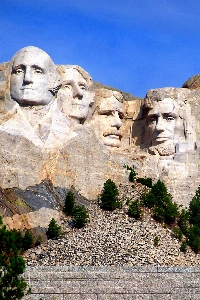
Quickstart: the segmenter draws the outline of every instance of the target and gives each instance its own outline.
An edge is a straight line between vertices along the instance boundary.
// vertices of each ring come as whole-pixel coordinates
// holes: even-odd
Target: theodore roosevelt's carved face
[[[92,121],[94,128],[95,131],[97,135],[102,141],[106,146],[116,147],[120,147],[121,143],[122,133],[120,129],[122,125],[122,120],[124,115],[123,108],[123,104],[116,99],[114,95],[111,96],[107,98],[104,98],[99,107],[98,113],[95,114]]]
[[[34,47],[27,47],[18,52],[14,59],[12,67],[12,71],[10,81],[10,92],[11,98],[18,102],[19,104],[30,105],[45,105],[49,103],[53,99],[53,95],[49,89],[49,64],[51,63],[50,58],[48,54],[38,48]]]
[[[86,81],[83,76],[82,76],[78,70],[71,68],[73,69],[70,69],[66,70],[66,72],[62,74],[62,87],[59,92],[60,98],[62,102],[61,109],[70,119],[75,119],[79,122],[83,121],[86,119],[91,101],[88,89],[88,85]]]
[[[156,145],[174,140],[174,138],[176,123],[177,115],[175,102],[173,99],[169,98],[165,98],[161,101],[152,101],[152,105],[153,107],[149,112],[147,116],[147,119],[150,137],[152,142],[152,145]]]

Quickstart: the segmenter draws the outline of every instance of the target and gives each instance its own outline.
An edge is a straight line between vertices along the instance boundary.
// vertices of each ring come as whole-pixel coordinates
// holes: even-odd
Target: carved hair
[[[187,103],[187,101],[190,92],[188,90],[181,88],[161,88],[159,89],[153,89],[148,91],[144,100],[144,108],[147,113],[148,113],[149,110],[153,109],[153,105],[154,101],[158,102],[164,100],[164,98],[170,98],[177,102],[178,105],[183,106]],[[180,92],[181,90],[181,94]]]

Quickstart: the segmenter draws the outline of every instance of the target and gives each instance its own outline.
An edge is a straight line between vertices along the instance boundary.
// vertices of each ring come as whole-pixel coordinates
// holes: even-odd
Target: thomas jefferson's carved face
[[[116,147],[120,147],[121,143],[122,133],[120,129],[122,125],[122,121],[124,113],[123,112],[123,104],[117,100],[114,96],[109,97],[111,98],[105,98],[102,102],[99,109],[98,114],[95,115],[92,122],[94,126],[94,129],[97,134],[97,135],[103,142],[106,146]]]
[[[49,84],[49,67],[48,69],[49,60],[48,55],[39,49],[35,49],[29,52],[22,50],[15,58],[13,64],[11,76],[10,81],[10,92],[11,98],[18,102],[19,104],[32,105],[44,105],[49,104],[53,97],[52,93],[48,90]]]
[[[62,88],[60,91],[60,96],[62,100],[62,111],[71,119],[75,119],[80,121],[85,120],[88,114],[89,107],[91,102],[89,94],[87,82],[86,81],[80,73],[75,69],[69,69],[67,72],[62,75],[63,82],[62,84]]]
[[[173,99],[169,98],[165,98],[161,101],[153,101],[153,109],[150,110],[147,116],[147,120],[149,129],[150,136],[152,143],[152,145],[156,145],[167,142],[172,141],[173,141],[175,132],[176,123],[177,115],[175,102]]]

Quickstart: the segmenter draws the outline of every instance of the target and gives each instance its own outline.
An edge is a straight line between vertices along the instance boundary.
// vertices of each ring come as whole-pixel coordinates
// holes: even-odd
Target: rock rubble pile
[[[188,247],[186,254],[180,251],[180,247],[181,243],[173,236],[171,229],[165,227],[160,224],[155,222],[148,211],[144,211],[143,219],[137,221],[126,214],[127,208],[124,204],[122,209],[117,209],[113,212],[103,211],[95,202],[87,207],[90,215],[90,222],[82,229],[70,228],[70,217],[64,217],[62,226],[64,230],[64,235],[56,240],[49,240],[37,247],[28,250],[24,255],[28,266],[51,266],[67,265],[82,266],[112,266],[116,265],[123,266],[140,266],[145,265],[172,266],[200,266],[200,255],[195,253]],[[124,189],[122,195],[129,190],[128,197],[130,196],[130,190],[127,185]],[[154,240],[156,236],[160,239],[157,246],[154,245]]]

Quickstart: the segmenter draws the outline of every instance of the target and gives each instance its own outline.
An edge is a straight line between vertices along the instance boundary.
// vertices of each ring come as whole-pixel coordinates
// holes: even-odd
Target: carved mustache
[[[122,137],[122,131],[118,130],[109,130],[103,133],[104,138],[105,137],[110,135],[114,135],[119,136],[120,140]]]

